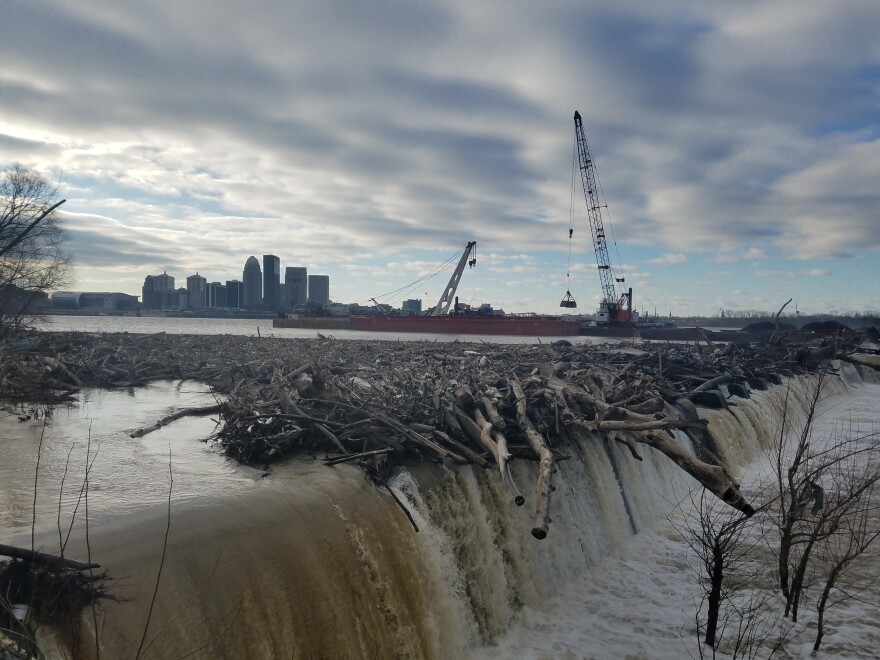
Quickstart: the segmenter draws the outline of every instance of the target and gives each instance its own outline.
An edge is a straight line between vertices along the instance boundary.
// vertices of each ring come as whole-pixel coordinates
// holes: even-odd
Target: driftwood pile
[[[515,504],[526,501],[509,469],[511,460],[536,460],[537,481],[532,535],[547,536],[554,463],[565,459],[575,435],[587,434],[618,443],[640,461],[641,444],[665,454],[717,496],[748,515],[753,511],[718,459],[706,423],[697,417],[694,405],[724,406],[729,395],[749,396],[749,389],[761,389],[798,369],[811,368],[847,349],[832,342],[824,346],[672,344],[614,345],[510,345],[418,342],[314,340],[217,336],[42,333],[2,349],[0,395],[5,401],[65,398],[86,386],[116,387],[141,385],[156,379],[191,379],[209,383],[219,396],[216,407],[180,411],[132,435],[142,435],[185,414],[218,413],[222,422],[217,438],[229,456],[262,467],[294,453],[321,454],[328,465],[355,460],[380,484],[394,465],[419,460],[472,464],[498,471]],[[671,434],[676,428],[687,432],[698,452],[692,456]]]

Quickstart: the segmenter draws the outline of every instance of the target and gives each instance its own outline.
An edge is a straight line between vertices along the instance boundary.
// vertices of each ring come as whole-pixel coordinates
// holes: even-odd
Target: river
[[[402,470],[390,483],[419,526],[418,534],[387,493],[376,489],[353,466],[326,467],[308,457],[274,467],[269,475],[230,463],[207,440],[215,427],[211,418],[184,419],[137,440],[127,434],[178,407],[209,403],[212,396],[196,383],[165,382],[128,391],[85,390],[76,404],[56,408],[45,422],[18,410],[0,412],[0,526],[18,545],[29,545],[33,522],[39,548],[56,552],[80,500],[66,555],[99,561],[112,577],[111,591],[119,600],[104,602],[97,619],[104,659],[134,657],[144,630],[153,593],[158,597],[146,634],[147,657],[250,658],[678,658],[699,655],[693,639],[693,601],[696,591],[686,547],[667,519],[693,487],[692,481],[664,457],[643,448],[644,462],[597,442],[583,442],[556,473],[551,532],[545,542],[531,538],[529,508],[514,508],[493,471],[432,466]],[[765,448],[781,410],[781,389],[740,400],[731,411],[709,413],[710,425],[731,468],[745,475]],[[880,428],[880,384],[865,381],[849,365],[843,365],[844,378],[831,381],[816,434],[829,434],[843,423],[861,429]],[[840,607],[826,642],[828,657],[874,657],[880,641],[875,605],[880,595],[875,584],[863,600]],[[514,461],[515,476],[525,492],[534,492],[534,464]],[[88,476],[88,536],[80,494],[87,460],[94,460]],[[806,626],[788,650],[803,657],[811,636]],[[124,330],[116,318],[100,317],[90,330]],[[170,519],[167,550],[158,588],[156,579]],[[89,656],[87,639],[78,648]],[[91,616],[83,622],[91,636]]]

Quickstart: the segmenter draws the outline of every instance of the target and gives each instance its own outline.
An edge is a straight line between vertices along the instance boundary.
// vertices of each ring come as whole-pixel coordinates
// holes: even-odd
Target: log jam
[[[0,396],[3,402],[56,402],[69,399],[84,387],[134,387],[156,380],[179,379],[207,382],[217,394],[217,406],[178,411],[133,434],[136,438],[189,414],[216,414],[221,422],[215,438],[227,455],[241,462],[264,468],[291,455],[309,454],[331,465],[354,461],[380,486],[397,465],[424,462],[493,466],[515,505],[526,501],[510,469],[511,461],[534,461],[537,478],[537,490],[528,499],[533,502],[533,536],[545,539],[551,519],[552,476],[558,462],[567,459],[573,439],[584,433],[639,457],[638,445],[659,450],[718,497],[748,516],[754,511],[712,449],[713,443],[705,422],[688,411],[683,402],[703,402],[711,391],[721,406],[731,397],[798,371],[821,368],[830,358],[849,358],[854,346],[826,339],[821,346],[785,343],[513,345],[478,343],[266,338],[235,336],[101,334],[45,332],[29,336],[27,346],[0,345]],[[693,455],[674,437],[676,429],[687,434],[695,448]]]

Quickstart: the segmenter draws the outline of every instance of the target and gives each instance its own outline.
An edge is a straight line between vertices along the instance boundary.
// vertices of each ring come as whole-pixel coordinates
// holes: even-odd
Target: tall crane
[[[625,278],[615,278],[609,256],[601,211],[602,206],[599,200],[595,170],[584,132],[580,114],[576,110],[574,115],[575,131],[581,176],[587,207],[588,215],[601,283],[602,297],[596,317],[596,323],[628,323],[636,320],[632,310],[632,288],[618,298],[615,289],[615,282],[623,283]]]
[[[472,269],[476,264],[476,241],[468,242],[454,271],[439,301],[427,314],[427,316],[438,316],[447,314],[450,306],[454,298],[457,287],[463,273],[465,265],[469,265]],[[472,251],[474,252],[474,257],[469,261],[467,261]]]

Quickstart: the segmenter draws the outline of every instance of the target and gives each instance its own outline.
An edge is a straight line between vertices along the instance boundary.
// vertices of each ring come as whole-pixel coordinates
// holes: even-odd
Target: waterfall
[[[528,499],[525,506],[516,507],[495,470],[470,466],[412,465],[388,481],[419,527],[418,534],[388,493],[374,487],[356,467],[328,468],[314,462],[294,462],[278,468],[257,487],[174,505],[166,557],[147,636],[151,657],[178,657],[201,648],[196,657],[459,658],[503,641],[520,622],[520,613],[538,609],[561,594],[588,587],[592,570],[610,558],[628,557],[636,537],[652,532],[694,485],[691,479],[664,456],[640,444],[638,462],[626,448],[589,435],[569,448],[554,477],[549,537],[541,542],[530,535],[537,463],[521,460],[512,462],[513,476]],[[156,506],[96,526],[90,533],[91,556],[99,559],[113,578],[110,591],[121,600],[104,602],[97,616],[104,657],[133,657],[142,637],[162,551],[167,520],[165,507]],[[816,376],[799,376],[747,400],[736,398],[729,410],[701,411],[729,469],[736,475],[771,445],[784,411],[791,419],[804,416],[807,404],[804,386]],[[829,380],[829,394],[841,397],[863,382],[855,368],[843,364],[840,377]],[[89,612],[76,639],[63,636],[59,644],[89,655],[92,620]],[[81,537],[70,556],[86,551]]]

